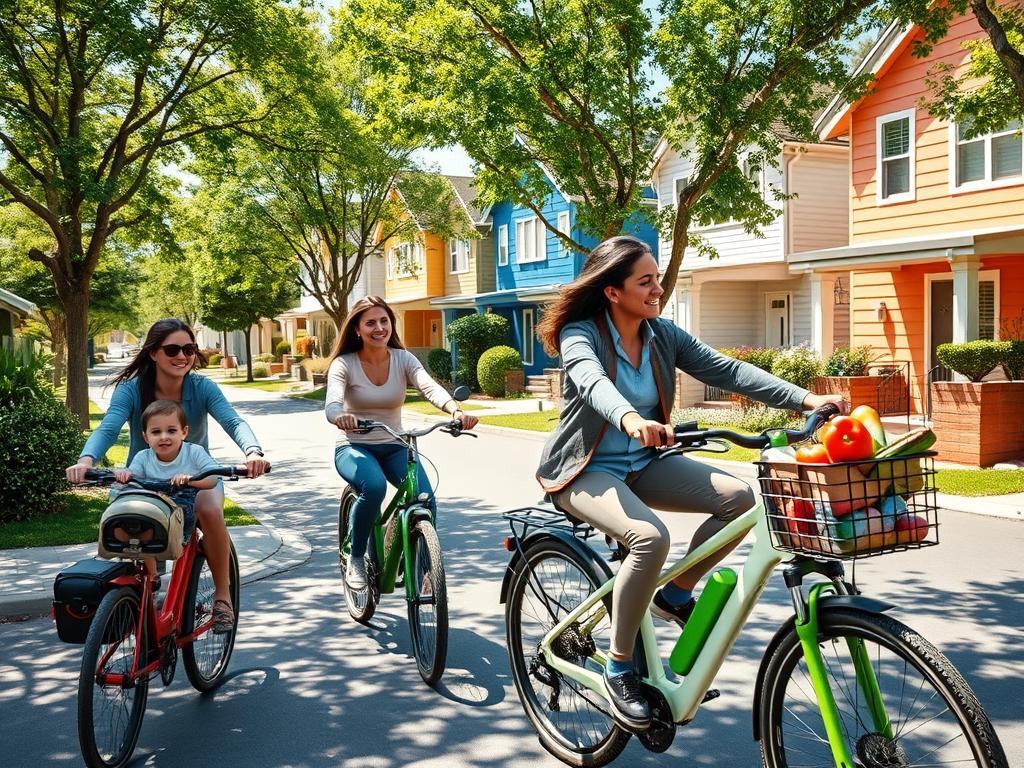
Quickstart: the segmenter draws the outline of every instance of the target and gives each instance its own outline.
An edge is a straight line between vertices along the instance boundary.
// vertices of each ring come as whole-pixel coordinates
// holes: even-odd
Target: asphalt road
[[[420,445],[440,471],[440,531],[446,555],[451,619],[448,669],[437,691],[422,684],[411,656],[404,602],[398,595],[385,597],[370,627],[355,625],[345,613],[335,552],[337,494],[342,484],[333,468],[333,434],[314,404],[226,388],[262,439],[276,465],[272,477],[237,488],[242,503],[276,526],[300,529],[312,543],[313,557],[303,566],[245,588],[240,631],[228,681],[209,697],[195,694],[182,673],[167,690],[154,682],[134,766],[309,766],[481,768],[560,765],[541,748],[522,711],[510,679],[498,593],[505,561],[503,509],[537,502],[540,493],[532,477],[541,445],[536,439],[487,434],[476,440],[433,434]],[[1024,558],[1024,526],[1020,522],[951,513],[944,515],[940,547],[874,559],[856,566],[856,580],[865,592],[899,604],[896,615],[939,645],[967,677],[991,716],[1013,766],[1024,765]],[[75,707],[81,647],[61,645],[48,618],[0,626],[0,766],[7,768],[79,765]],[[665,755],[651,755],[633,741],[615,765],[759,766],[759,755],[750,727],[753,682],[764,645],[790,611],[781,577],[773,580],[715,683],[723,696],[705,706]],[[678,514],[669,521],[676,540],[684,543],[699,520]],[[226,461],[232,457],[221,436],[213,451]],[[675,639],[663,624],[663,644]],[[727,563],[738,564],[743,548]]]

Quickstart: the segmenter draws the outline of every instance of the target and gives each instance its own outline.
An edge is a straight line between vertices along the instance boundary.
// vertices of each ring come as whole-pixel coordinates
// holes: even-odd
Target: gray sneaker
[[[350,590],[357,591],[366,588],[367,578],[365,562],[365,558],[361,557],[349,556],[345,574],[345,581],[347,586]]]

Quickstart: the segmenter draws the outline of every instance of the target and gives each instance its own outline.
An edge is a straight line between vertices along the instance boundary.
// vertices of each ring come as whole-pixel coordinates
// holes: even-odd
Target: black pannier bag
[[[133,573],[134,567],[131,562],[90,558],[78,562],[62,570],[54,580],[53,611],[59,638],[65,643],[81,644],[85,642],[92,620],[104,595],[114,587],[110,582],[115,578]]]

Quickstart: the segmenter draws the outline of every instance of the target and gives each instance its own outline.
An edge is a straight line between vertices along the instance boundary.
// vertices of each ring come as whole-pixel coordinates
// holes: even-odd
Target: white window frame
[[[876,121],[876,205],[880,206],[916,200],[916,109],[908,109],[879,116]],[[908,158],[909,172],[909,188],[907,192],[894,194],[883,197],[884,182],[883,175],[884,160],[895,160],[904,158]],[[883,126],[889,123],[904,119],[908,119],[908,149],[906,155],[900,155],[889,158],[883,158]]]
[[[390,275],[397,278],[415,277],[422,266],[423,251],[422,244],[408,242],[398,244],[391,249],[393,264],[389,270]],[[399,258],[399,253],[404,251],[406,255]]]
[[[464,274],[470,272],[470,241],[467,239],[449,241],[448,258],[449,256],[449,270],[450,274]]]
[[[531,308],[522,310],[522,356],[523,366],[534,365],[534,343],[533,339],[535,327],[535,310]],[[527,333],[527,326],[529,326],[529,333]]]
[[[688,174],[673,176],[671,188],[671,205],[677,206],[678,204],[680,188],[685,188],[689,181]]]
[[[571,237],[570,215],[569,211],[562,211],[558,213],[556,228],[559,232],[567,237]],[[562,240],[558,240],[558,254],[563,256],[568,253],[569,248]]]
[[[1008,130],[995,132],[976,137],[968,141],[984,140],[984,157],[985,179],[967,182],[963,184],[957,184],[958,160],[958,150],[961,143],[958,138],[958,124],[952,121],[949,125],[948,141],[949,145],[949,188],[951,194],[987,189],[993,189],[1013,186],[1024,185],[1024,140],[1022,140],[1022,175],[1003,179],[992,179],[992,139],[1001,136],[1014,134],[1018,130]]]
[[[542,262],[546,260],[546,230],[539,217],[533,216],[515,220],[516,261],[520,264]],[[533,224],[533,243],[532,254],[525,248],[526,242],[526,230],[529,223]]]
[[[508,225],[504,224],[498,226],[498,243],[497,266],[507,266],[509,263],[509,242]]]

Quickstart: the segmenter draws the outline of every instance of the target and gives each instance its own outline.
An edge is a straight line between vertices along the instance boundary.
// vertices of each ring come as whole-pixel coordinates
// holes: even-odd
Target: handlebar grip
[[[840,414],[841,412],[838,406],[833,403],[827,403],[814,411],[814,414],[820,417],[822,421],[826,422],[835,416]]]
[[[374,426],[374,422],[371,420],[357,420],[356,424],[358,429],[370,430]]]

